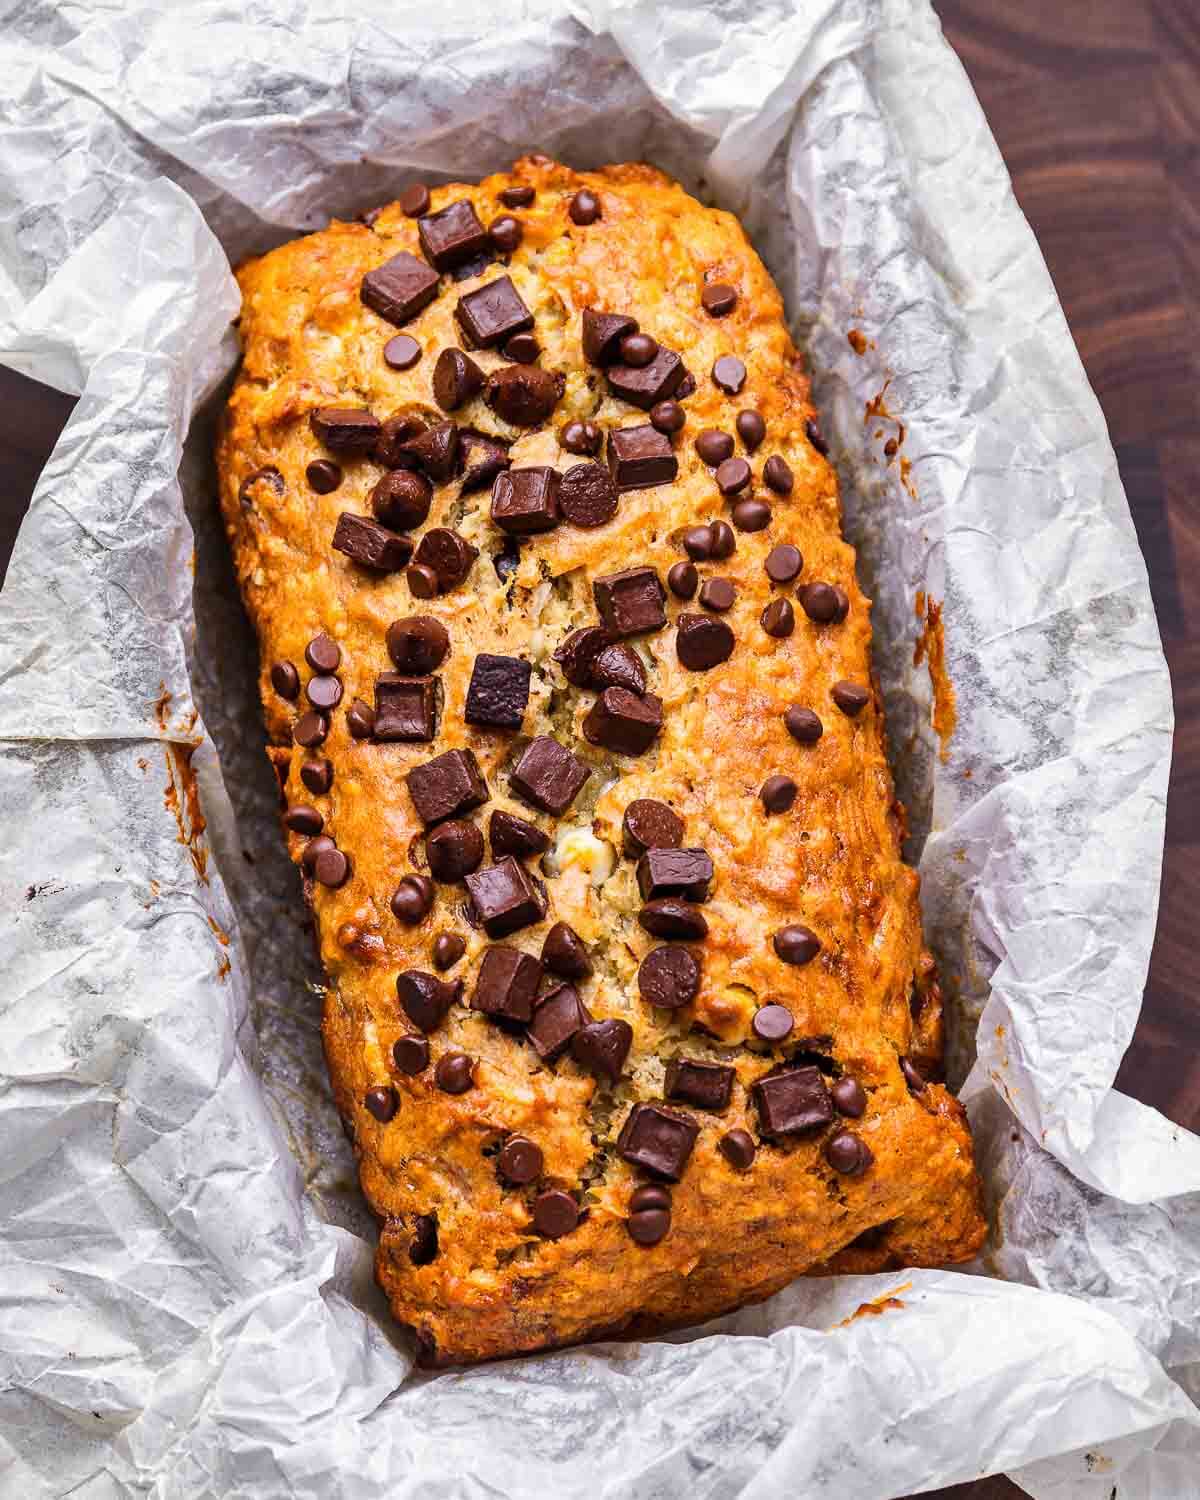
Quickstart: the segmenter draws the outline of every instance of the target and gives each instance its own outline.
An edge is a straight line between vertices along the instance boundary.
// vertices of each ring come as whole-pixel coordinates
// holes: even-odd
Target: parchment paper
[[[1183,1500],[1200,1495],[1200,1142],[1110,1087],[1136,1019],[1154,925],[1171,726],[1169,690],[1146,579],[1104,424],[980,109],[925,0],[786,0],[507,5],[253,0],[144,4],[14,0],[0,7],[0,358],[82,398],[40,482],[0,600],[0,882],[6,959],[0,1001],[0,1497],[163,1497],[650,1497],[877,1500],[1004,1470],[1046,1500]],[[209,454],[212,416],[236,357],[230,261],[391,197],[409,180],[482,175],[532,148],[584,165],[644,156],[748,220],[810,356],[874,615],[896,761],[955,1024],[952,1058],[976,1127],[994,1231],[982,1263],[963,1271],[813,1280],[705,1329],[643,1345],[606,1345],[433,1377],[416,1373],[371,1284],[371,1234],[319,1061],[317,974],[260,744],[251,649],[217,523]],[[933,708],[917,595],[941,605],[958,728],[942,752]]]

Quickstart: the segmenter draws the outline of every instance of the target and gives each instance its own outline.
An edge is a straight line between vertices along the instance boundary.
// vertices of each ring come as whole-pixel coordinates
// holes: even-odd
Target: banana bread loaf
[[[984,1231],[963,1110],[940,1084],[940,996],[922,939],[916,874],[906,866],[869,654],[869,607],[841,532],[837,487],[776,290],[737,223],[642,164],[581,173],[533,156],[475,186],[415,187],[362,223],[336,223],[241,267],[243,362],[218,442],[221,501],[243,597],[262,643],[262,697],[291,854],[301,869],[328,978],[323,1033],[337,1101],[356,1146],[364,1191],[381,1223],[377,1277],[429,1363],[468,1360],[691,1323],[768,1295],[802,1272],[938,1264],[972,1256]]]

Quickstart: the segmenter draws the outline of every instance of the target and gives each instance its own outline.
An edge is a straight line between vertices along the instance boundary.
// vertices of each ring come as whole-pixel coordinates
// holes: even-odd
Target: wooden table
[[[960,0],[933,0],[949,37],[969,71],[1010,169],[1019,200],[1038,235],[1080,351],[1106,415],[1146,561],[1175,692],[1177,727],[1159,927],[1140,1024],[1118,1078],[1119,1087],[1193,1130],[1200,1130],[1200,1029],[1190,927],[1200,890],[1200,420],[1196,390],[1200,358],[1200,0]],[[0,369],[0,567],[6,560],[36,479],[73,405],[69,399]],[[941,1500],[1008,1500],[1024,1493],[1001,1477],[940,1491]]]

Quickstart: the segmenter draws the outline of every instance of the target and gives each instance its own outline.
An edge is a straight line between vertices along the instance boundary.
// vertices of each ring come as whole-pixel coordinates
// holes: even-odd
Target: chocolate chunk
[[[699,601],[702,607],[719,613],[728,611],[733,606],[736,596],[736,590],[732,581],[726,578],[711,578],[706,580],[700,591]]]
[[[293,701],[298,697],[300,689],[300,677],[297,669],[291,661],[282,660],[274,663],[270,670],[270,678],[274,691],[288,701]]]
[[[662,727],[662,701],[650,693],[642,697],[622,687],[611,687],[602,692],[583,721],[583,732],[588,741],[623,755],[636,756],[644,753],[659,735]]]
[[[598,197],[587,189],[581,189],[571,199],[568,208],[569,217],[575,225],[586,226],[591,224],[601,217],[601,207]]]
[[[924,1093],[927,1083],[923,1076],[907,1057],[901,1057],[898,1062],[910,1094],[918,1095]]]
[[[533,333],[523,332],[512,335],[503,345],[502,352],[509,360],[519,364],[534,364],[542,351]],[[561,388],[557,394],[562,394]]]
[[[623,818],[623,844],[625,856],[634,859],[638,858],[648,850],[656,848],[678,848],[682,841],[684,826],[682,819],[667,805],[654,799],[635,799],[626,806]]]
[[[711,558],[713,541],[711,525],[698,525],[689,528],[683,533],[682,544],[689,557],[695,561],[706,561]]]
[[[691,600],[696,594],[699,581],[697,570],[691,561],[679,561],[670,568],[667,575],[667,585],[673,595],[683,601]]]
[[[665,592],[656,572],[651,567],[637,567],[595,578],[593,582],[593,597],[602,622],[613,636],[621,638],[658,630],[666,624]]]
[[[639,696],[645,693],[647,684],[646,671],[640,657],[632,647],[623,643],[615,643],[604,648],[596,658],[592,668],[591,685],[600,691],[612,687],[619,687]]]
[[[787,1068],[768,1074],[754,1085],[752,1093],[759,1117],[761,1134],[770,1138],[810,1131],[826,1126],[834,1117],[834,1108],[821,1073],[816,1066],[804,1066],[797,1068]]]
[[[698,960],[688,949],[678,946],[663,946],[651,951],[641,963],[638,973],[638,983],[640,996],[648,1005],[674,1010],[694,1001],[699,990],[701,969]]]
[[[488,226],[488,237],[492,245],[503,254],[511,254],[517,249],[523,237],[523,227],[519,221],[510,215],[496,217]]]
[[[798,576],[803,567],[803,558],[799,549],[790,543],[781,543],[772,548],[765,561],[765,569],[771,582],[781,585],[788,583]]]
[[[535,190],[532,186],[514,185],[500,191],[498,197],[504,205],[511,208],[526,207],[534,201],[535,195]]]
[[[593,456],[599,449],[603,436],[599,427],[591,422],[573,420],[563,425],[559,435],[560,445],[567,451],[580,456]]]
[[[824,438],[815,419],[809,418],[806,423],[806,434],[810,443],[817,452],[823,456],[828,456],[829,450],[828,442]]]
[[[392,1050],[393,1062],[398,1071],[407,1076],[414,1076],[423,1072],[428,1065],[430,1056],[429,1045],[425,1037],[407,1034],[395,1040]]]
[[[776,814],[788,811],[794,803],[797,791],[797,784],[789,777],[777,774],[770,777],[763,783],[759,794],[765,811],[769,814]]]
[[[399,1099],[395,1089],[390,1086],[378,1086],[367,1091],[364,1097],[364,1107],[381,1123],[388,1123],[395,1115],[399,1107]]]
[[[821,944],[815,933],[802,924],[790,924],[774,932],[772,940],[776,955],[785,963],[796,966],[802,966],[812,961],[821,950]]]
[[[831,695],[836,705],[849,717],[855,717],[866,707],[870,700],[870,691],[861,685],[847,680],[842,680],[835,684],[831,691]]]
[[[731,1166],[738,1170],[745,1170],[753,1164],[757,1150],[756,1142],[749,1132],[741,1128],[735,1128],[722,1136],[718,1142],[718,1148]]]
[[[734,441],[731,435],[719,429],[708,428],[700,432],[695,441],[696,451],[702,462],[709,467],[716,468],[733,457],[734,449]]]
[[[635,368],[641,368],[650,364],[659,351],[658,342],[651,336],[640,332],[625,335],[620,341],[619,350],[620,361]]]
[[[466,946],[465,940],[458,933],[442,933],[435,939],[432,949],[432,956],[435,968],[442,972],[449,969],[460,960],[465,952]]]
[[[456,306],[455,317],[473,345],[479,348],[494,348],[514,334],[534,327],[534,317],[522,300],[509,276],[501,276],[462,296]]]
[[[371,491],[370,504],[377,519],[392,530],[406,530],[422,525],[428,517],[432,498],[432,485],[424,476],[406,469],[395,469],[385,474]]]
[[[491,519],[501,529],[510,535],[525,535],[545,532],[559,525],[561,521],[558,501],[560,478],[556,470],[546,465],[507,469],[498,475],[493,485],[491,505]]]
[[[402,618],[392,622],[386,632],[387,648],[393,662],[401,673],[412,676],[425,675],[434,671],[443,661],[449,648],[449,635],[442,622],[431,616],[420,615]]]
[[[770,489],[782,495],[790,494],[793,487],[793,473],[782,457],[775,455],[767,460],[763,470],[763,481]]]
[[[675,400],[666,400],[656,404],[650,411],[650,419],[652,427],[659,432],[667,435],[676,433],[682,429],[686,421],[686,416],[682,406]]]
[[[438,576],[431,567],[421,564],[416,564],[407,569],[406,576],[410,592],[414,598],[429,599],[436,597],[439,591]]]
[[[444,1055],[438,1062],[434,1071],[435,1084],[441,1091],[455,1095],[462,1094],[470,1090],[474,1082],[473,1074],[474,1064],[470,1057],[460,1052],[451,1052]]]
[[[738,395],[746,380],[746,367],[741,360],[733,356],[726,355],[718,358],[712,368],[712,380],[727,395]]]
[[[526,661],[513,657],[480,653],[476,657],[466,699],[464,718],[468,724],[505,728],[519,728],[523,720],[529,696],[531,665]]]
[[[431,873],[435,879],[444,882],[458,881],[478,868],[482,862],[484,853],[483,835],[475,824],[467,820],[452,819],[438,825],[427,834],[426,853]]]
[[[460,1000],[462,989],[461,981],[447,982],[423,971],[409,970],[397,975],[396,988],[399,1002],[409,1020],[423,1033],[427,1034],[437,1029],[453,1004]]]
[[[606,378],[613,394],[646,411],[675,394],[684,377],[685,369],[678,354],[673,351],[660,347],[652,360],[642,367],[625,364],[612,364],[606,370]]]
[[[689,1159],[699,1132],[699,1126],[689,1118],[655,1104],[637,1103],[633,1107],[620,1133],[617,1144],[618,1153],[630,1163],[671,1181],[679,1181]]]
[[[723,283],[711,283],[704,286],[701,295],[701,302],[705,311],[714,318],[723,317],[733,310],[737,303],[738,298],[736,289],[731,285]]]
[[[318,494],[328,494],[337,489],[342,482],[343,472],[340,465],[330,460],[315,460],[307,465],[306,477],[310,487]]]
[[[488,378],[483,398],[502,420],[514,426],[537,427],[549,419],[565,388],[565,376],[526,364],[511,364],[495,370]]]
[[[416,1266],[429,1265],[438,1255],[438,1238],[436,1217],[432,1215],[417,1215],[414,1220],[414,1235],[408,1250],[410,1262]]]
[[[528,1030],[528,1037],[539,1057],[546,1062],[554,1061],[567,1049],[574,1037],[592,1018],[573,986],[564,982],[549,990],[536,1005]]]
[[[283,819],[285,825],[289,830],[311,837],[321,833],[324,821],[322,815],[314,808],[305,804],[296,804],[288,807]]]
[[[811,709],[799,704],[792,704],[784,713],[784,723],[790,735],[798,742],[804,744],[814,744],[822,737],[823,727],[821,720]]]
[[[466,749],[449,751],[411,769],[407,774],[406,780],[414,807],[426,828],[447,818],[461,815],[477,807],[487,800],[489,794],[473,752]]]
[[[711,523],[709,528],[711,539],[711,555],[714,560],[723,560],[733,555],[736,550],[736,538],[732,529],[726,522],[717,520]]]
[[[651,487],[671,482],[678,476],[678,462],[668,438],[651,425],[610,429],[608,434],[607,457],[612,481],[618,492]]]
[[[752,410],[744,410],[738,414],[735,424],[738,433],[748,451],[754,451],[764,439],[766,434],[766,423],[759,412]]]
[[[434,528],[424,532],[415,555],[416,564],[429,568],[435,577],[438,593],[447,592],[463,582],[469,573],[474,560],[478,555],[478,550],[459,534],[446,528]]]
[[[484,383],[484,374],[475,362],[459,348],[449,347],[440,351],[435,365],[433,377],[433,393],[438,405],[443,411],[450,412],[456,410],[480,391]]]
[[[711,858],[703,848],[657,848],[649,848],[639,859],[637,867],[638,884],[643,900],[648,901],[664,896],[678,895],[692,901],[706,902],[714,872]]]
[[[309,711],[300,716],[293,727],[292,734],[293,742],[306,748],[312,748],[323,743],[328,734],[329,726],[328,720],[324,715],[314,711]]]
[[[419,875],[408,875],[401,879],[391,899],[390,908],[394,916],[405,925],[415,926],[421,922],[431,909],[435,899],[435,889],[432,881],[427,877]]]
[[[676,649],[678,661],[688,670],[705,671],[727,660],[733,652],[735,641],[734,633],[726,622],[706,616],[683,613],[677,618]]]
[[[413,469],[417,467],[417,459],[407,451],[406,444],[425,431],[426,423],[420,418],[410,414],[395,413],[381,424],[380,434],[371,453],[373,460],[390,469]]]
[[[499,441],[468,429],[461,429],[460,434],[460,457],[463,467],[461,492],[465,494],[491,485],[499,473],[508,468],[511,462],[507,447]]]
[[[322,758],[303,763],[300,768],[301,780],[309,791],[317,795],[327,794],[332,787],[334,776],[332,762],[327,759]]]
[[[607,469],[597,463],[574,465],[562,477],[558,493],[558,504],[564,517],[572,524],[587,528],[599,526],[610,520],[617,511],[618,503],[617,487]]]
[[[578,687],[587,687],[591,685],[593,667],[598,656],[612,641],[612,637],[607,630],[600,626],[585,626],[571,633],[553,653],[553,658],[560,666],[567,681]]]
[[[443,482],[452,477],[457,463],[459,436],[457,425],[448,420],[424,429],[401,444],[401,451],[406,455],[423,471],[436,481]]]
[[[551,927],[544,940],[541,957],[544,966],[562,978],[571,979],[584,979],[592,974],[592,964],[586,948],[576,932],[567,923],[559,921]]]
[[[730,457],[722,462],[717,468],[715,476],[717,485],[723,495],[728,496],[738,493],[749,484],[751,477],[750,467],[744,458]]]
[[[394,533],[372,519],[343,511],[337,521],[331,546],[359,565],[381,573],[397,572],[403,569],[412,555],[413,545],[409,538]]]
[[[841,1174],[849,1176],[859,1176],[874,1163],[874,1157],[868,1146],[859,1136],[848,1130],[839,1130],[825,1142],[824,1155],[828,1164]]]
[[[732,510],[733,523],[739,531],[752,533],[766,529],[772,521],[772,512],[770,507],[760,499],[749,497],[739,500]]]
[[[790,637],[795,627],[795,614],[791,602],[786,599],[775,599],[765,606],[760,616],[760,625],[764,632],[773,638],[781,639]]]
[[[593,365],[604,366],[618,359],[620,344],[625,337],[638,331],[637,320],[622,314],[604,313],[586,307],[582,314],[582,348],[586,360]]]
[[[627,1229],[630,1236],[635,1242],[645,1247],[650,1247],[660,1242],[669,1231],[671,1222],[670,1212],[659,1209],[649,1209],[633,1213],[627,1221]]]
[[[588,1022],[572,1037],[571,1050],[574,1060],[595,1076],[604,1079],[611,1085],[617,1084],[632,1043],[633,1033],[629,1023],[619,1018]]]
[[[499,1153],[496,1164],[499,1175],[509,1185],[522,1186],[534,1181],[542,1174],[544,1162],[543,1152],[535,1143],[520,1135],[511,1135]]]
[[[532,1018],[535,999],[542,974],[542,965],[536,958],[515,948],[494,944],[486,950],[479,970],[475,989],[470,1001],[471,1008],[481,1013],[527,1024]]]
[[[364,276],[359,290],[362,303],[394,326],[402,326],[436,298],[439,284],[438,274],[420,259],[406,252],[400,252]]]
[[[310,412],[310,426],[317,439],[334,451],[357,454],[371,451],[379,436],[382,424],[367,408],[323,407]]]
[[[428,212],[430,204],[430,194],[427,186],[422,183],[413,183],[404,188],[397,200],[402,212],[409,217],[420,217]]]
[[[352,738],[360,740],[373,738],[375,717],[373,709],[361,699],[355,699],[348,710],[346,717],[347,727]]]
[[[466,200],[457,200],[438,212],[419,218],[418,231],[422,251],[429,261],[441,272],[475,258],[488,247],[488,236],[471,203]]]
[[[426,742],[435,738],[437,728],[437,700],[435,679],[427,676],[409,677],[391,672],[380,674],[375,683],[375,713],[374,738],[379,741]]]
[[[559,817],[569,808],[589,778],[590,772],[587,766],[567,748],[551,737],[542,735],[533,739],[522,754],[511,774],[510,784],[520,799],[541,810]]]
[[[350,865],[347,856],[338,848],[322,850],[313,863],[312,872],[314,879],[320,884],[328,888],[338,888],[346,882],[350,874]]]
[[[556,1189],[550,1189],[538,1195],[533,1206],[533,1224],[538,1233],[546,1238],[555,1239],[561,1238],[576,1228],[579,1221],[580,1211],[575,1199],[567,1192]],[[589,218],[579,222],[592,222]]]
[[[400,334],[393,337],[384,345],[383,354],[385,363],[392,369],[406,370],[414,366],[421,358],[423,351],[421,345],[413,338],[406,334]]]
[[[489,839],[493,856],[496,860],[509,854],[521,858],[543,853],[549,846],[549,837],[533,824],[506,811],[498,810],[491,815],[489,826]]]
[[[689,1104],[706,1110],[721,1111],[729,1106],[734,1078],[734,1068],[725,1065],[680,1058],[670,1062],[666,1071],[664,1097],[670,1101]]]
[[[308,841],[303,850],[301,856],[301,862],[306,873],[311,875],[317,859],[327,850],[337,848],[334,840],[326,835],[320,835]]]
[[[523,927],[539,922],[544,914],[544,907],[525,870],[512,857],[508,856],[467,876],[466,883],[475,912],[488,935],[494,938],[505,936]]]
[[[832,1085],[830,1092],[835,1107],[839,1114],[853,1118],[859,1118],[864,1114],[868,1103],[866,1094],[861,1085],[855,1078],[845,1076]]]
[[[783,1041],[791,1033],[794,1023],[792,1014],[784,1005],[774,1002],[770,1002],[757,1009],[751,1023],[751,1030],[756,1038],[771,1045],[776,1045]]]
[[[698,941],[707,936],[708,926],[703,914],[695,907],[678,898],[667,897],[653,900],[644,906],[639,913],[638,920],[641,926],[652,935],[666,940],[677,939],[688,941]]]

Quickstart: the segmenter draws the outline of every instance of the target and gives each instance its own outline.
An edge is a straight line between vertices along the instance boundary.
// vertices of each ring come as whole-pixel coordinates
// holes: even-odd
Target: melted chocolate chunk
[[[462,986],[461,981],[446,982],[424,971],[411,970],[400,973],[396,980],[396,990],[401,1007],[408,1018],[422,1033],[430,1033],[440,1026],[451,1006],[461,998]]]
[[[415,563],[431,570],[436,580],[436,586],[439,593],[447,592],[463,582],[467,576],[474,560],[478,555],[478,550],[457,533],[446,528],[434,528],[424,533],[415,555]]]
[[[531,672],[531,664],[519,658],[481,653],[476,657],[466,699],[464,718],[467,723],[482,726],[504,728],[520,728],[528,702]]]
[[[543,853],[549,846],[549,837],[533,824],[506,811],[498,810],[491,815],[489,826],[489,839],[493,857],[499,859],[507,855],[523,858]]]
[[[366,408],[323,407],[310,412],[310,427],[316,438],[333,451],[357,454],[369,452],[379,438],[381,427],[379,420]]]
[[[668,438],[653,425],[610,429],[608,434],[607,457],[611,477],[618,491],[641,489],[672,482],[678,475],[678,461]]]
[[[718,1112],[727,1108],[730,1101],[734,1079],[734,1068],[726,1065],[681,1058],[668,1063],[663,1096],[670,1101],[688,1104],[704,1109]]]
[[[560,666],[567,681],[578,687],[587,687],[591,685],[593,667],[601,652],[612,643],[612,637],[607,630],[600,626],[585,626],[571,633],[553,653],[553,658]]]
[[[690,1119],[655,1104],[637,1103],[633,1107],[621,1131],[617,1144],[618,1153],[631,1164],[671,1181],[679,1181],[694,1147],[699,1131],[698,1125]]]
[[[597,463],[574,465],[562,477],[558,495],[558,503],[564,517],[573,525],[590,528],[602,525],[615,515],[618,507],[618,489],[607,469]]]
[[[488,236],[471,203],[466,200],[457,200],[438,212],[419,218],[418,231],[422,252],[438,271],[445,271],[477,257],[488,248]]]
[[[525,332],[514,335],[505,342],[502,352],[509,360],[521,364],[533,364],[542,352],[533,334]]]
[[[588,741],[623,755],[634,756],[643,754],[660,734],[662,726],[662,701],[650,693],[641,697],[623,687],[610,687],[602,692],[583,721],[583,732]]]
[[[342,512],[338,519],[331,544],[333,549],[342,553],[360,566],[382,573],[399,572],[405,567],[413,553],[413,544],[409,538],[392,532],[371,518],[356,515],[350,512]]]
[[[602,622],[612,635],[619,638],[655,631],[666,625],[665,591],[655,569],[648,567],[637,567],[593,579],[593,597]]]
[[[499,441],[468,429],[460,429],[460,457],[463,467],[461,492],[466,494],[491,485],[499,474],[508,468],[511,462],[507,447]]]
[[[667,897],[655,899],[643,906],[638,917],[639,924],[652,935],[666,940],[677,939],[688,941],[698,941],[707,936],[708,928],[706,919],[696,907],[678,898]]]
[[[710,885],[714,873],[711,858],[703,848],[650,848],[642,855],[637,864],[638,886],[644,901],[675,895],[689,900],[702,902],[708,899]]]
[[[684,613],[679,615],[677,622],[676,643],[677,658],[683,667],[693,671],[706,671],[726,661],[732,654],[735,643],[733,631],[725,621],[711,617]]]
[[[592,974],[592,964],[586,948],[576,932],[567,923],[559,921],[551,927],[544,941],[542,951],[542,962],[545,967],[564,979],[584,979]]]
[[[646,670],[639,655],[631,646],[621,643],[616,643],[604,648],[595,659],[591,675],[591,684],[599,690],[618,687],[640,696],[645,693],[647,685]]]
[[[474,755],[470,750],[460,749],[449,751],[411,769],[406,778],[409,792],[418,815],[426,829],[447,818],[458,816],[479,806],[487,800],[489,793]]]
[[[535,428],[548,421],[565,389],[565,378],[561,373],[548,371],[534,365],[516,363],[499,368],[488,377],[483,398],[502,420],[514,426]]]
[[[411,676],[425,675],[434,671],[443,661],[449,649],[449,636],[443,622],[431,616],[419,615],[398,619],[390,624],[386,633],[386,645],[392,660],[400,673]]]
[[[428,676],[408,677],[395,673],[383,673],[376,679],[374,738],[380,741],[426,742],[435,738],[437,727],[437,680]]]
[[[439,284],[438,273],[420,259],[406,252],[401,252],[364,276],[360,288],[360,296],[363,304],[393,325],[400,326],[409,321],[436,297]]]
[[[519,221],[510,215],[496,217],[489,225],[487,233],[491,244],[503,254],[510,255],[518,248],[523,237],[523,227]]]
[[[798,1068],[787,1068],[768,1074],[754,1085],[751,1092],[758,1112],[761,1132],[768,1139],[820,1129],[832,1121],[834,1114],[832,1101],[820,1070],[814,1066],[803,1066]]]
[[[447,420],[425,429],[402,443],[399,449],[418,467],[436,481],[443,482],[452,477],[457,463],[459,439],[458,427],[451,421]]]
[[[430,194],[427,186],[422,183],[414,183],[405,187],[397,200],[402,211],[407,217],[420,217],[428,212],[430,204]]]
[[[628,1022],[618,1018],[589,1022],[576,1032],[571,1041],[571,1052],[575,1061],[594,1075],[614,1085],[618,1082],[632,1042],[633,1032]]]
[[[483,835],[475,824],[467,820],[453,819],[440,824],[430,831],[426,840],[426,854],[432,876],[440,882],[456,882],[477,869],[482,862],[484,851]]]
[[[570,1046],[573,1038],[592,1018],[572,984],[562,983],[549,990],[536,1005],[528,1030],[528,1037],[539,1057],[546,1062],[554,1061]]]
[[[424,432],[427,423],[412,414],[395,413],[381,424],[380,434],[371,452],[371,458],[388,469],[414,469],[418,467],[417,461],[406,449],[405,445],[413,438]]]
[[[466,876],[466,884],[476,913],[488,935],[494,938],[505,936],[523,927],[539,922],[544,914],[544,906],[526,871],[510,856]]]
[[[623,819],[623,848],[626,856],[635,860],[652,848],[676,848],[680,846],[684,831],[683,821],[668,805],[653,799],[635,799],[626,807]]]
[[[586,307],[582,314],[582,346],[585,359],[593,365],[603,366],[616,360],[619,356],[619,347],[623,338],[638,331],[639,326],[636,320],[623,314],[605,313]]]
[[[528,745],[511,773],[511,787],[522,800],[543,811],[560,816],[569,808],[589,778],[590,772],[587,766],[567,748],[551,737],[542,735],[535,738]]]
[[[475,989],[470,1001],[471,1008],[485,1014],[520,1023],[527,1023],[532,1019],[534,1003],[542,973],[542,965],[536,958],[517,949],[503,945],[493,945],[486,950],[479,970]]]
[[[438,405],[443,411],[450,412],[456,410],[481,390],[485,379],[483,372],[467,354],[454,346],[441,350],[435,365],[433,377],[433,392]]]
[[[693,1001],[699,989],[701,971],[699,961],[686,947],[668,945],[652,950],[641,963],[638,973],[638,983],[640,996],[646,1004],[672,1010],[677,1009]]]
[[[560,524],[559,499],[560,475],[552,468],[545,465],[519,468],[511,468],[498,475],[493,485],[491,505],[491,519],[501,529],[510,535],[527,535],[548,531]]]
[[[660,347],[652,360],[643,366],[624,364],[610,365],[605,372],[611,393],[646,411],[677,392],[686,372],[679,355],[673,351]]]
[[[455,309],[455,317],[473,345],[478,348],[493,348],[503,343],[514,334],[533,328],[534,318],[508,276],[501,276],[462,296]]]

